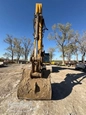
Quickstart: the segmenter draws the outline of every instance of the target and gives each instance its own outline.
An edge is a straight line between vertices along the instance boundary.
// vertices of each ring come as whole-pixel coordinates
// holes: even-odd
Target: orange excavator
[[[34,18],[34,46],[33,55],[31,57],[31,61],[32,67],[31,65],[31,70],[27,69],[29,68],[23,70],[22,78],[19,84],[17,92],[17,97],[20,99],[44,99],[42,100],[47,99],[51,99],[52,92],[51,90],[51,86],[50,71],[45,69],[44,70],[43,59],[44,55],[43,46],[43,34],[46,29],[47,29],[45,25],[44,19],[42,13],[42,4],[40,3],[36,3],[35,13]]]

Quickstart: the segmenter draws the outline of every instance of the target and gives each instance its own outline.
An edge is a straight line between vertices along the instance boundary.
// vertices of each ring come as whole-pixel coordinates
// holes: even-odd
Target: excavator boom
[[[30,71],[27,67],[27,69],[23,70],[22,78],[19,84],[18,90],[17,91],[17,95],[19,99],[51,99],[51,88],[50,71],[48,70],[44,70],[43,67],[43,58],[44,54],[43,47],[43,35],[44,31],[46,28],[44,21],[44,19],[42,15],[42,5],[41,3],[37,3],[36,5],[34,19],[34,46],[33,55],[31,57],[31,62],[32,64],[31,69]]]

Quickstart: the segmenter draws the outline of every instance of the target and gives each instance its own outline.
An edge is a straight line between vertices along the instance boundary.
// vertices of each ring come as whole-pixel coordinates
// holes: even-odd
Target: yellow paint
[[[40,53],[42,52],[42,25],[43,27],[42,22],[42,17],[40,15],[39,19],[39,23],[38,21],[39,25],[39,32],[37,33],[39,33],[38,46],[38,52],[39,50],[38,56],[40,59],[41,55]],[[38,14],[36,13],[41,13],[42,15],[42,4],[40,3],[36,3],[36,8],[35,13]]]
[[[39,11],[39,6],[40,5],[36,4],[36,10],[35,10],[37,14]]]
[[[42,13],[42,4],[39,4],[39,13]]]
[[[42,17],[40,17],[39,24],[39,36],[38,45],[38,49],[41,53],[42,49],[42,25],[43,27],[42,22]],[[40,58],[40,54],[39,52],[39,56]]]
[[[34,13],[42,13],[42,4],[40,3],[36,3],[36,11],[35,9],[36,12]]]

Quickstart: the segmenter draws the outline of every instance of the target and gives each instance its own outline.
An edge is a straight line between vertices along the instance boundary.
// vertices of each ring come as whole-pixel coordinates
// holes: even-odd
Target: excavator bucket
[[[20,99],[25,99],[30,100],[28,99],[34,100],[32,99],[39,100],[41,99],[42,100],[48,99],[51,99],[51,83],[50,79],[49,70],[46,70],[43,72],[44,78],[32,78],[34,79],[30,78],[30,72],[32,72],[28,69],[25,69],[23,72],[21,82],[20,80],[19,86],[17,92],[17,97]]]

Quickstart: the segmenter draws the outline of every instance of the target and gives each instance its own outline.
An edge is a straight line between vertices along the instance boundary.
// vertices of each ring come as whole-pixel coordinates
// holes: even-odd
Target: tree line
[[[69,62],[74,54],[76,57],[76,61],[78,61],[78,55],[81,54],[82,61],[84,61],[85,54],[86,50],[86,31],[83,32],[83,35],[80,35],[78,31],[74,31],[71,27],[73,26],[69,23],[64,24],[58,23],[60,24],[54,24],[52,27],[52,31],[53,32],[49,33],[48,38],[50,40],[54,40],[56,44],[56,46],[57,47],[53,48],[52,47],[48,49],[48,51],[50,55],[50,59],[52,60],[54,55],[55,49],[59,49],[57,50],[61,52],[61,54],[63,65],[65,62],[65,57]],[[17,61],[18,62],[21,56],[24,57],[25,62],[26,61],[28,60],[28,56],[32,50],[33,44],[30,38],[26,38],[24,37],[20,39],[18,38],[13,38],[12,36],[8,35],[7,35],[6,39],[3,41],[8,44],[7,51],[4,55],[6,57],[10,57],[13,62],[14,57],[16,57]]]
[[[76,61],[78,61],[78,56],[79,54],[83,55],[81,57],[82,61],[84,61],[84,59],[86,52],[86,31],[83,32],[83,35],[80,35],[78,31],[75,32],[72,28],[71,30],[71,24],[69,23],[64,24],[58,23],[60,24],[54,24],[52,27],[52,31],[53,32],[49,33],[48,38],[50,40],[54,40],[56,44],[57,49],[61,52],[61,54],[62,60],[64,65],[65,61],[65,57],[68,61],[70,61],[72,56],[75,55],[76,55]],[[55,51],[54,48],[49,48],[49,50],[48,50],[50,53],[51,59],[52,59],[54,51]]]
[[[27,37],[20,38],[22,39],[16,38],[14,36],[14,38],[10,35],[7,34],[7,36],[4,40],[4,42],[8,44],[8,46],[6,50],[8,52],[5,52],[4,56],[8,58],[11,58],[12,62],[13,62],[15,56],[18,63],[20,59],[20,57],[24,57],[24,60],[27,61],[28,59],[28,55],[30,54],[33,44],[30,38],[25,38]]]

